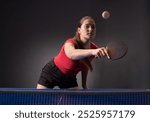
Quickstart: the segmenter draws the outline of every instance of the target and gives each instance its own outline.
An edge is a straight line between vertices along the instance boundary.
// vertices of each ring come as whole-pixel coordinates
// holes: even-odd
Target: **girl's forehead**
[[[96,25],[95,24],[94,20],[90,19],[85,19],[87,20],[84,20],[82,24],[91,24],[94,25],[92,24]]]

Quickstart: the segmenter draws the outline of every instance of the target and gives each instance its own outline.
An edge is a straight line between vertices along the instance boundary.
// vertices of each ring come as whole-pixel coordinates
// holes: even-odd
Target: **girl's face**
[[[81,26],[81,27],[78,28],[78,32],[80,36],[80,39],[83,40],[90,40],[94,38],[95,38],[96,32],[96,27],[95,22],[91,19],[88,19],[84,20]]]

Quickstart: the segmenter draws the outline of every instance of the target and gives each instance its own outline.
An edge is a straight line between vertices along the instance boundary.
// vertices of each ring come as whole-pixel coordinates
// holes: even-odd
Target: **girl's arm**
[[[87,85],[86,84],[88,73],[88,69],[81,72],[82,77],[81,75],[82,79],[82,85],[83,89],[87,89]]]
[[[67,56],[68,57],[73,60],[79,60],[87,57],[92,56],[99,58],[103,56],[108,56],[106,57],[110,58],[108,54],[106,49],[103,47],[95,49],[75,49],[74,45],[71,43],[65,43],[64,48],[65,53]]]

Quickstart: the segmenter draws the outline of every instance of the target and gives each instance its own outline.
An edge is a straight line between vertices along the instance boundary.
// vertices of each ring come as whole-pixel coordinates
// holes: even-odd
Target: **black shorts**
[[[76,87],[78,86],[77,82],[76,75],[71,75],[71,76],[63,74],[54,63],[54,62],[52,59],[50,62],[46,64],[42,70],[39,81],[38,80],[38,84],[40,84],[48,88],[52,88],[56,86],[58,86],[60,88],[67,88]]]

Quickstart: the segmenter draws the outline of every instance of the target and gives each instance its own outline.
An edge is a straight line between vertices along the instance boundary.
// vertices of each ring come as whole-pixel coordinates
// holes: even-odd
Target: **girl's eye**
[[[89,25],[86,25],[85,28],[88,29],[89,27]]]
[[[85,28],[87,29],[91,27],[93,29],[95,29],[95,25],[86,25]]]
[[[94,29],[95,29],[95,25],[92,25],[91,28]]]

